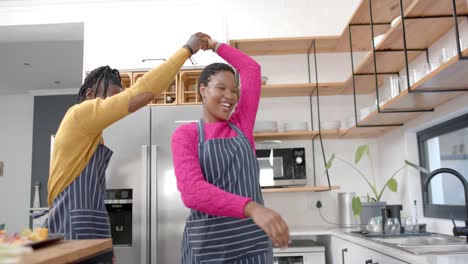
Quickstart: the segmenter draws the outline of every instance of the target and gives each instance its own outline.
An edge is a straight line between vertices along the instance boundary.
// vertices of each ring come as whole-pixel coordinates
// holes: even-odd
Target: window
[[[468,180],[468,114],[464,115],[427,129],[422,131],[417,134],[420,160],[422,166],[432,171],[436,169],[444,167],[453,169],[457,171]],[[466,215],[465,207],[464,190],[462,183],[453,175],[445,174],[439,174],[433,178],[429,186],[428,195],[428,201],[424,201],[424,216],[428,217],[448,219],[453,218],[459,220],[464,220]],[[421,174],[422,185],[428,175]]]

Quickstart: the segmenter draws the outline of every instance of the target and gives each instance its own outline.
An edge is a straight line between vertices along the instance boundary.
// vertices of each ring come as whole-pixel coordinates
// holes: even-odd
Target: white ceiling
[[[83,65],[83,23],[68,23],[66,24],[34,25],[18,26],[0,26],[0,70],[0,94],[16,94],[25,93],[32,90],[39,90],[62,89],[78,88],[81,86]]]

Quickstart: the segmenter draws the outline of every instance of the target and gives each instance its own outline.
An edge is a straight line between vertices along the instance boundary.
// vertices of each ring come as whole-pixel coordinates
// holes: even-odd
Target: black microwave
[[[276,148],[274,149],[257,149],[256,154],[260,169],[260,185],[263,187],[272,187],[295,186],[302,186],[307,184],[306,172],[305,149],[303,148]]]

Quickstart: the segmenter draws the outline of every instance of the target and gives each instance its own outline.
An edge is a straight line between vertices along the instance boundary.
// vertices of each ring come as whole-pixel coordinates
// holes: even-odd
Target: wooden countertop
[[[34,251],[34,252],[23,257],[19,263],[38,264],[57,264],[73,262],[105,251],[112,248],[112,239],[93,239],[91,240],[73,240],[63,241]]]

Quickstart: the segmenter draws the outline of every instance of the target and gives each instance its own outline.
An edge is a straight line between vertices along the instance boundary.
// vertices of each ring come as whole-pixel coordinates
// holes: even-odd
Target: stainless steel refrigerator
[[[114,152],[108,167],[106,177],[108,189],[133,189],[132,226],[132,246],[114,246],[117,263],[142,263],[163,264],[180,262],[180,251],[183,229],[189,210],[184,206],[177,188],[172,159],[171,144],[171,136],[176,127],[184,123],[198,120],[202,115],[202,108],[199,104],[188,106],[148,106],[128,116],[106,129],[103,134],[105,144]]]

